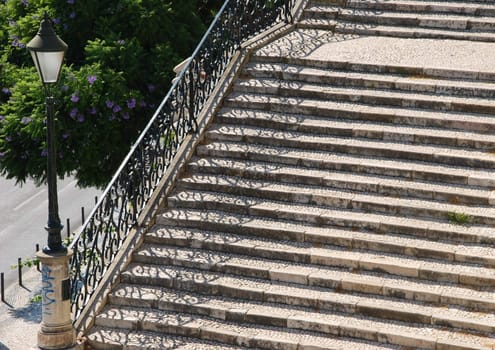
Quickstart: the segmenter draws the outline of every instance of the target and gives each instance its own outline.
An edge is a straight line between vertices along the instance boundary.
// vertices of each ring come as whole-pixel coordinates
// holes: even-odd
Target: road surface
[[[48,210],[48,193],[46,185],[37,188],[31,181],[21,185],[15,185],[15,181],[0,178],[0,272],[5,272],[5,281],[6,287],[17,281],[17,271],[11,269],[11,265],[15,265],[19,257],[23,258],[33,257],[36,243],[40,245],[40,249],[46,245],[47,239],[47,233],[44,228],[47,222]],[[58,181],[59,214],[62,224],[66,226],[66,220],[70,217],[70,228],[72,232],[81,225],[81,207],[85,207],[86,218],[94,207],[95,199],[102,191],[92,188],[82,190],[76,187],[76,182],[72,177]],[[63,227],[63,237],[66,237],[66,227]]]

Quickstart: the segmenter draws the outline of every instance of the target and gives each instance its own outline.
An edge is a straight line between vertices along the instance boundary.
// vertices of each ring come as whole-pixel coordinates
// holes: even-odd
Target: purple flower
[[[132,109],[136,107],[136,99],[134,98],[132,98],[127,101],[127,107],[130,109]]]
[[[147,87],[149,92],[153,92],[156,88],[155,85],[151,84],[148,84]]]
[[[96,115],[97,111],[95,107],[91,107],[90,111],[88,112],[92,115]]]
[[[0,122],[3,123],[5,119],[6,118],[2,115],[0,115]]]
[[[78,109],[77,108],[73,108],[70,112],[70,117],[73,119],[75,119],[77,115],[78,111]]]
[[[62,135],[62,138],[65,139],[66,139],[70,136],[68,132],[64,132]]]
[[[43,149],[41,152],[41,156],[46,157],[48,153],[46,149]]]
[[[77,121],[81,123],[84,122],[85,118],[84,119],[84,115],[79,113],[77,116]]]
[[[90,85],[93,85],[96,80],[97,80],[97,76],[93,75],[91,75],[87,77],[87,79]]]
[[[4,157],[5,156],[5,152],[0,152],[0,159]]]
[[[106,103],[106,105],[108,108],[112,108],[114,106],[114,102],[109,100],[107,100]]]
[[[75,12],[71,12],[69,15],[70,18],[73,19],[77,16],[76,15]]]
[[[2,92],[5,94],[10,94],[10,90],[6,87],[4,87],[3,89],[2,87]]]
[[[7,136],[6,139],[7,142],[11,142],[12,141],[12,137],[11,136]]]
[[[126,112],[122,115],[122,119],[127,120],[131,119],[130,118],[129,114],[130,113]]]
[[[140,102],[140,106],[142,107],[146,107],[147,105],[146,101],[142,100]]]
[[[78,95],[74,94],[71,96],[71,101],[75,103],[79,102],[80,99]]]
[[[73,5],[75,1],[73,0],[68,0],[67,3],[71,5]]]
[[[25,125],[31,122],[32,120],[32,118],[30,117],[24,117],[21,119],[21,123]]]
[[[115,105],[112,110],[113,110],[114,113],[117,113],[121,111],[122,109],[119,105]]]
[[[58,18],[53,18],[53,20],[52,20],[54,24],[59,24],[60,23],[60,19]]]

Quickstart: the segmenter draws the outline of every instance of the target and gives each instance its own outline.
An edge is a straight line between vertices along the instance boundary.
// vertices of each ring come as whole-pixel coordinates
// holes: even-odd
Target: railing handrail
[[[71,260],[71,302],[74,319],[78,317],[82,309],[91,296],[130,230],[136,225],[137,219],[149,200],[153,191],[175,155],[186,135],[196,130],[196,118],[225,70],[235,51],[244,42],[259,32],[266,29],[279,22],[291,19],[292,0],[229,0],[225,1],[187,63],[174,81],[170,89],[137,139],[102,194],[97,203],[70,244],[74,254]]]

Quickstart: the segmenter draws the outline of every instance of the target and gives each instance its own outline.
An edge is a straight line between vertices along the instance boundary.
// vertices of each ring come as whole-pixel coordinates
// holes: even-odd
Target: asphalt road
[[[17,258],[34,257],[35,245],[39,243],[40,249],[46,245],[47,239],[47,233],[44,228],[46,224],[48,212],[48,194],[46,186],[36,187],[31,181],[21,185],[16,185],[14,180],[0,179],[0,272],[5,272],[5,283],[6,287],[13,283],[17,283],[17,271],[10,268],[17,263]],[[70,177],[58,181],[59,214],[62,224],[66,226],[66,219],[70,217],[70,229],[74,232],[81,224],[81,207],[85,208],[86,218],[94,207],[95,197],[99,195],[102,191],[92,188],[83,190],[76,187],[76,181]],[[63,228],[63,238],[67,235],[66,227]]]

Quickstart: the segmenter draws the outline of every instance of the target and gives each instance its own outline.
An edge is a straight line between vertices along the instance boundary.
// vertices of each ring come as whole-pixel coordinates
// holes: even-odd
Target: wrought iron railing
[[[291,11],[294,0],[227,0],[224,4],[185,67],[179,75],[168,93],[114,176],[77,236],[71,241],[70,248],[75,252],[70,262],[71,278],[71,309],[75,320],[77,319],[100,283],[130,231],[136,226],[139,217],[169,166],[186,136],[197,129],[197,117],[240,45],[255,35],[282,21],[292,21]]]

